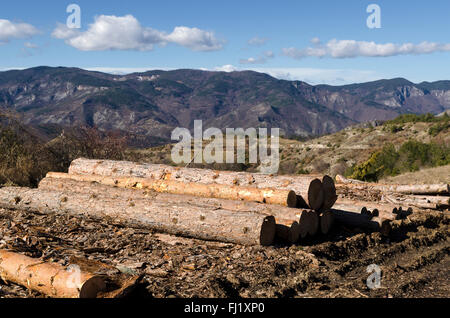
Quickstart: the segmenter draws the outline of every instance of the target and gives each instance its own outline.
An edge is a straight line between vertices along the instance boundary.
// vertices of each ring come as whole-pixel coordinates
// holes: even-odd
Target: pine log
[[[391,228],[391,220],[378,217],[372,217],[359,213],[334,209],[332,210],[336,222],[346,227],[353,228],[358,228],[371,231],[378,232],[386,236],[390,234]]]
[[[405,195],[385,194],[382,198],[383,201],[388,202],[394,204],[406,206],[412,206],[425,209],[435,209],[439,210],[440,209],[447,208],[450,204],[450,197],[444,196],[421,196]]]
[[[378,188],[386,192],[395,192],[405,194],[446,194],[450,193],[450,184],[440,184],[420,185],[414,184],[412,185],[387,185],[379,186]]]
[[[335,210],[339,210],[368,215],[368,209],[364,205],[358,204],[354,202],[349,203],[338,200],[337,203],[335,203],[333,207]]]
[[[358,180],[345,178],[344,176],[338,174],[335,178],[338,185],[346,184],[365,184],[365,182]]]
[[[304,208],[320,209],[323,204],[323,197],[324,195],[320,180],[323,176],[311,175],[281,176],[256,173],[225,171],[219,171],[207,169],[186,168],[155,164],[142,164],[125,161],[97,160],[93,160],[80,158],[72,162],[69,169],[69,174],[91,175],[93,174],[105,176],[122,177],[133,177],[150,178],[158,180],[173,180],[186,183],[190,182],[206,184],[217,184],[247,186],[259,188],[271,188],[281,190],[293,190],[297,195],[302,197],[306,205],[298,206]],[[298,200],[300,205],[302,200]]]
[[[276,228],[274,217],[258,213],[232,211],[220,209],[203,208],[180,202],[169,205],[165,203],[152,200],[138,199],[129,201],[123,198],[115,198],[105,195],[97,195],[93,196],[89,194],[57,191],[47,191],[39,189],[32,189],[9,187],[0,189],[0,207],[11,209],[17,209],[35,212],[61,214],[67,214],[77,216],[87,216],[100,222],[113,222],[126,226],[139,228],[150,229],[170,234],[208,240],[227,242],[245,245],[269,245],[273,243]]]
[[[187,183],[177,181],[165,180],[157,180],[148,178],[130,177],[112,177],[96,175],[80,175],[50,172],[46,175],[51,178],[68,179],[79,181],[94,182],[102,184],[124,188],[139,189],[146,189],[164,193],[184,194],[205,197],[250,201],[271,204],[277,204],[290,207],[297,207],[297,197],[294,191],[290,190],[281,190],[265,188],[244,187],[218,184],[204,184],[191,182]]]
[[[392,213],[396,214],[400,209],[405,211],[410,210],[412,213],[412,208],[404,204],[385,203],[377,202],[363,201],[357,200],[341,199],[340,197],[337,201],[335,206],[340,206],[339,209],[344,210],[348,210],[342,207],[350,208],[349,212],[350,211],[356,212],[360,208],[365,208],[369,211],[373,211],[376,210],[381,212]],[[355,206],[355,209],[351,209],[351,206]]]
[[[295,221],[293,222],[290,220],[285,220],[278,218],[280,219],[276,219],[276,237],[280,239],[281,241],[286,242],[291,244],[295,243],[299,240],[300,236],[300,227],[299,223]]]
[[[85,271],[81,271],[77,272],[69,268],[66,268],[56,263],[45,262],[39,259],[31,258],[24,255],[5,250],[0,250],[0,277],[5,281],[15,283],[36,291],[51,297],[60,298],[95,298],[99,292],[103,291],[107,288],[102,277],[93,274]]]
[[[337,184],[335,185],[338,187],[347,187],[356,189],[369,190],[375,190],[385,192],[392,192],[404,194],[415,194],[419,195],[436,194],[450,194],[450,184],[423,184],[425,185],[418,184],[404,185],[392,184],[388,184],[370,183],[364,182],[357,180],[348,179],[342,176],[338,175],[336,177]]]
[[[50,191],[61,191],[90,194],[90,196],[107,195],[116,198],[124,198],[130,201],[142,199],[157,201],[168,205],[177,204],[181,202],[202,208],[217,209],[222,209],[234,211],[260,213],[274,216],[277,226],[276,236],[283,241],[290,243],[294,243],[298,241],[300,236],[300,231],[308,225],[302,221],[303,210],[274,205],[262,204],[254,202],[240,201],[212,198],[205,198],[188,195],[182,195],[163,193],[145,190],[136,190],[124,188],[120,188],[108,186],[94,182],[80,182],[68,179],[62,179],[46,177],[39,184],[39,189]],[[302,227],[298,224],[302,222]]]

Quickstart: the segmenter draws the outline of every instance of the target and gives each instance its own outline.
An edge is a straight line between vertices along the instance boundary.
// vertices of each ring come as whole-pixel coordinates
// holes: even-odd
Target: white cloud
[[[225,65],[217,67],[214,68],[214,71],[231,72],[232,72],[240,70],[236,67],[232,65],[228,64],[226,65]],[[206,68],[205,70],[207,70]]]
[[[297,59],[308,57],[317,57],[322,58],[324,57],[339,58],[372,57],[387,57],[401,55],[412,55],[428,54],[436,52],[450,52],[450,44],[444,44],[429,42],[423,42],[419,44],[408,43],[400,44],[391,43],[379,44],[373,42],[349,40],[338,40],[334,39],[323,45],[318,38],[311,39],[311,43],[315,46],[302,49],[292,48],[284,48],[283,53],[284,55]]]
[[[191,49],[195,51],[211,51],[220,50],[223,46],[223,41],[216,39],[214,33],[212,32],[201,30],[197,28],[191,28],[183,26],[179,26],[174,29],[172,33],[163,38],[169,42],[172,42]]]
[[[274,53],[271,51],[266,51],[262,54],[263,55],[256,58],[251,57],[246,59],[242,59],[240,60],[240,64],[263,64],[267,62],[267,60],[275,57]]]
[[[278,79],[291,80],[299,80],[315,85],[319,84],[340,85],[373,81],[388,77],[373,71],[365,70],[343,69],[331,69],[309,68],[252,68],[251,70],[268,74]]]
[[[251,39],[247,42],[247,43],[252,46],[261,46],[265,44],[268,40],[267,38],[263,38],[255,37]]]
[[[81,32],[78,29],[68,28],[65,24],[57,23],[57,27],[53,30],[52,35],[54,38],[67,40],[68,39],[73,38],[80,35]]]
[[[4,44],[9,42],[10,40],[19,38],[21,39],[26,38],[30,38],[40,32],[33,26],[29,24],[25,23],[15,23],[5,19],[0,19],[0,44]]]
[[[248,70],[268,74],[278,79],[282,79],[292,81],[297,80],[306,82],[313,85],[321,84],[336,85],[342,85],[367,82],[390,77],[385,74],[381,74],[374,71],[367,70],[345,69],[331,69],[309,68],[279,68],[257,67],[241,68],[231,65],[225,65],[223,66],[213,68],[212,71],[221,71],[228,72]],[[208,71],[212,69],[203,68],[202,70]]]
[[[164,45],[168,43],[175,43],[196,51],[207,51],[220,50],[223,46],[223,42],[217,39],[213,32],[182,26],[175,27],[172,33],[168,34],[164,32],[147,27],[143,27],[135,17],[131,15],[121,16],[123,17],[101,15],[95,18],[94,23],[90,25],[87,31],[83,32],[76,29],[70,29],[66,26],[62,24],[58,24],[52,34],[53,37],[65,40],[67,44],[82,51],[128,50],[149,51],[153,49],[155,45]]]
[[[31,49],[35,49],[39,47],[37,44],[29,42],[25,42],[24,45],[26,48]]]

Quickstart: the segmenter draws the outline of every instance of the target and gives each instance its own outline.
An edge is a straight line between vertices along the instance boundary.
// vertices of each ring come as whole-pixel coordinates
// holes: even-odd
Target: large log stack
[[[404,191],[412,192],[414,187],[380,185],[363,183],[338,177],[341,184],[336,185],[331,177],[315,175],[285,176],[267,175],[258,173],[236,172],[174,167],[156,164],[145,164],[122,161],[78,159],[72,162],[68,173],[50,173],[41,181],[38,189],[10,188],[0,188],[0,207],[12,209],[21,209],[46,213],[62,213],[87,216],[100,221],[108,220],[126,226],[142,228],[206,240],[215,240],[247,245],[272,245],[275,239],[290,243],[294,243],[317,234],[328,235],[335,221],[347,227],[380,232],[388,234],[390,221],[407,216],[416,201],[433,207],[447,205],[449,197],[405,196]],[[376,189],[385,191],[382,202],[369,202],[339,199],[336,193],[342,186],[367,190]],[[438,191],[442,194],[445,190],[445,186],[420,187],[422,193],[428,191]]]
[[[69,174],[74,175],[93,175],[113,177],[137,177],[158,180],[173,180],[184,183],[191,183],[213,185],[222,185],[248,187],[263,189],[271,188],[272,189],[294,191],[299,198],[298,203],[298,207],[318,210],[322,208],[324,204],[324,198],[327,197],[326,208],[331,208],[336,198],[335,188],[330,184],[330,180],[334,184],[333,180],[328,177],[325,182],[327,188],[325,193],[321,176],[310,175],[290,176],[270,176],[259,173],[255,173],[224,171],[220,171],[205,169],[175,167],[157,164],[143,164],[124,161],[78,159],[73,161],[69,169]]]
[[[147,229],[204,240],[213,240],[245,245],[272,245],[276,241],[292,244],[317,235],[328,235],[335,223],[354,231],[376,231],[388,237],[392,221],[406,218],[413,212],[412,208],[442,209],[450,206],[449,185],[388,185],[369,183],[337,177],[338,184],[329,176],[310,175],[292,176],[277,176],[255,173],[220,171],[174,167],[154,164],[143,164],[121,161],[77,159],[71,165],[68,173],[49,173],[40,183],[38,189],[11,187],[0,188],[0,208],[29,211],[33,213],[62,214],[84,217],[100,222],[108,222],[122,226]],[[71,280],[70,272],[60,265],[30,258],[10,251],[0,250],[0,279],[23,285],[52,297],[94,297],[105,288],[103,278],[90,272],[81,272],[76,285],[66,283]],[[365,193],[376,192],[382,198],[376,202],[361,199],[346,199],[336,194],[342,190]]]

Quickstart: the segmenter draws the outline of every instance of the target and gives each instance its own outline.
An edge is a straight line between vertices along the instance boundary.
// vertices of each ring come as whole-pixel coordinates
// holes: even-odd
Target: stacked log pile
[[[278,241],[293,244],[316,235],[327,235],[336,223],[356,231],[376,231],[388,237],[392,221],[406,218],[413,212],[413,208],[441,209],[450,207],[449,185],[388,185],[369,183],[337,177],[337,185],[330,176],[311,175],[291,176],[279,176],[242,172],[218,171],[203,169],[182,168],[153,164],[143,164],[121,161],[77,159],[71,165],[68,173],[49,172],[36,189],[13,187],[0,188],[0,207],[47,214],[85,216],[99,222],[107,222],[123,226],[151,230],[198,239],[219,241],[245,245],[271,245]],[[0,278],[23,285],[53,297],[93,297],[105,288],[102,278],[90,272],[81,272],[77,285],[67,286],[68,272],[58,264],[48,263],[8,251],[0,250]],[[376,192],[382,196],[377,202],[361,199],[346,199],[336,194],[343,189],[359,192]]]
[[[450,184],[414,184],[406,185],[384,184],[363,182],[356,180],[348,179],[339,175],[335,177],[337,182],[336,187],[350,189],[354,191],[377,191],[381,193],[380,203],[387,205],[404,206],[426,209],[441,210],[450,208]]]

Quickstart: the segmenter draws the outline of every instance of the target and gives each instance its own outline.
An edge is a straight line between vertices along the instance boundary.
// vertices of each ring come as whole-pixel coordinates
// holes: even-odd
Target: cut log
[[[338,174],[335,178],[337,183],[340,184],[365,184],[365,182],[358,180],[346,178],[343,176]]]
[[[165,203],[152,200],[137,199],[130,201],[123,198],[115,198],[105,195],[92,195],[81,193],[54,191],[47,191],[39,189],[32,189],[9,187],[0,189],[0,207],[45,213],[66,214],[77,216],[87,216],[100,222],[112,222],[126,226],[138,228],[151,229],[171,234],[208,240],[227,242],[245,245],[270,245],[273,241],[276,229],[274,217],[258,213],[232,211],[221,209],[202,208],[181,202],[169,205]]]
[[[187,183],[167,180],[157,180],[148,178],[130,177],[114,177],[95,175],[81,175],[50,172],[46,176],[56,179],[68,179],[78,181],[91,182],[95,182],[106,185],[124,188],[139,189],[146,189],[164,193],[195,195],[195,196],[250,201],[271,204],[277,204],[290,207],[297,207],[297,197],[294,191],[290,190],[280,190],[265,188],[244,187],[219,184],[204,184],[191,182]]]
[[[337,197],[335,184],[333,179],[329,176],[325,175],[322,180],[324,196],[323,204],[322,209],[325,210],[331,209],[337,200],[338,197]]]
[[[157,201],[167,205],[177,204],[183,202],[192,206],[196,206],[200,208],[219,209],[244,212],[251,212],[270,215],[274,216],[277,224],[276,236],[282,240],[290,243],[294,243],[298,241],[300,234],[300,227],[303,211],[298,209],[291,208],[274,205],[263,204],[252,202],[231,200],[212,198],[205,198],[186,195],[181,195],[155,192],[146,190],[137,190],[122,188],[112,187],[97,183],[69,180],[71,179],[61,179],[46,177],[39,184],[39,189],[49,191],[57,191],[81,193],[89,194],[91,196],[107,195],[116,198],[123,198],[129,201],[143,199]]]
[[[391,220],[386,219],[378,217],[370,218],[372,217],[359,213],[334,209],[332,210],[336,222],[346,227],[353,228],[358,228],[375,232],[379,232],[383,235],[388,236],[391,230]]]
[[[325,192],[323,186],[322,181],[318,179],[315,179],[311,181],[308,189],[307,192],[299,192],[304,199],[305,195],[308,199],[308,207],[312,209],[317,211],[323,207],[324,203]],[[298,206],[301,207],[303,206]]]
[[[67,268],[55,263],[43,262],[42,260],[28,257],[24,255],[5,250],[0,250],[0,276],[4,281],[16,283],[30,289],[34,290],[51,297],[60,298],[95,298],[99,292],[105,291],[106,287],[105,283],[102,277],[83,271],[72,268]]]
[[[356,212],[360,208],[365,208],[370,211],[378,210],[378,211],[390,213],[397,213],[397,211],[401,209],[406,211],[410,208],[412,213],[412,208],[404,204],[385,203],[365,201],[354,200],[344,199],[338,199],[335,207],[338,206],[340,210],[346,210]],[[356,208],[352,209],[351,206],[356,206]]]
[[[379,189],[383,189],[383,191],[388,192],[395,192],[405,194],[448,194],[450,191],[450,184],[431,184],[429,185],[388,185],[380,186]]]
[[[295,221],[293,222],[290,220],[276,219],[276,237],[280,239],[281,241],[286,242],[291,244],[295,243],[299,240],[300,236],[300,227],[299,223]]]
[[[320,229],[321,233],[325,235],[329,233],[329,232],[333,226],[334,222],[334,216],[333,211],[329,210],[324,210],[326,211],[321,212],[319,218],[320,216]]]
[[[336,187],[348,187],[356,189],[369,190],[375,190],[385,192],[392,192],[404,194],[421,194],[425,195],[430,194],[450,194],[450,184],[433,184],[423,185],[417,184],[407,185],[368,183],[356,180],[348,179],[337,174],[336,179],[337,183]]]
[[[337,210],[347,211],[350,212],[362,214],[366,214],[367,216],[368,209],[363,205],[355,203],[345,203],[342,201],[338,200],[337,203],[334,204],[334,209]]]
[[[411,206],[426,209],[438,209],[436,210],[447,208],[450,204],[450,197],[444,196],[421,196],[405,195],[385,194],[382,198],[383,201],[393,204],[405,206]]]
[[[80,158],[72,162],[69,169],[69,174],[112,176],[115,177],[134,177],[149,178],[159,180],[173,180],[186,183],[190,182],[206,184],[215,184],[249,186],[259,188],[271,188],[281,190],[293,190],[297,195],[302,197],[307,206],[300,206],[304,208],[320,209],[323,204],[323,187],[316,180],[320,181],[323,176],[311,175],[281,176],[276,176],[256,173],[225,171],[218,171],[206,169],[185,168],[154,164],[142,164],[125,161],[97,160],[93,160]]]

